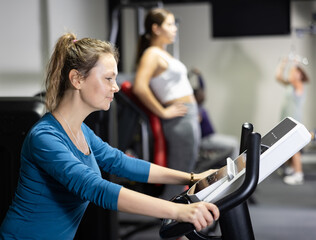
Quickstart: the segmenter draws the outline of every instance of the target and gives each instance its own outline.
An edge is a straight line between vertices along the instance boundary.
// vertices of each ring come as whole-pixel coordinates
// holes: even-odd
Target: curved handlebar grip
[[[240,145],[240,149],[239,153],[242,154],[247,148],[248,141],[247,141],[249,134],[251,134],[253,131],[253,125],[250,123],[244,123],[242,126],[241,134]]]

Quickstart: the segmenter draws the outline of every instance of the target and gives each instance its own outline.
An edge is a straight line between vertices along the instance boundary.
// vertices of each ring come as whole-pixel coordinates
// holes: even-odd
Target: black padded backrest
[[[15,191],[19,175],[20,161],[20,155],[22,144],[27,133],[30,129],[41,117],[44,113],[46,107],[39,97],[0,97],[0,159],[1,163],[0,174],[0,189],[1,195],[0,221],[1,223],[10,204]]]
[[[104,141],[109,142],[109,111],[98,111],[91,113],[84,121],[94,132],[97,135]]]

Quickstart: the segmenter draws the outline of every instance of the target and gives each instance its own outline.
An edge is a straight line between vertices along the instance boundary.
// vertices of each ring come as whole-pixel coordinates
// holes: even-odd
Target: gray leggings
[[[163,129],[166,140],[167,150],[167,166],[170,168],[182,171],[189,172],[193,171],[198,157],[198,153],[201,135],[198,117],[198,109],[196,104],[190,103],[186,103],[188,110],[187,114],[183,117],[179,117],[162,121]],[[176,195],[180,194],[184,190],[183,186],[179,185],[166,185],[163,193],[161,197],[165,199],[169,199]]]

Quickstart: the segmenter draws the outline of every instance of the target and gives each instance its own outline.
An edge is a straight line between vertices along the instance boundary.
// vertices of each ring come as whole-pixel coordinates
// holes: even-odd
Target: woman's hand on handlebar
[[[197,231],[200,231],[210,225],[213,224],[214,220],[218,220],[220,214],[218,208],[214,204],[205,202],[196,202],[198,203],[186,204],[177,204],[178,208],[178,215],[176,220],[179,222],[188,222],[192,223]]]

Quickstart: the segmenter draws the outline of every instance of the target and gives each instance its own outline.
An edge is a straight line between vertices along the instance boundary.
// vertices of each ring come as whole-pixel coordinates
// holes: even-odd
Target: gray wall
[[[179,33],[179,42],[180,58],[189,69],[196,67],[200,69],[206,79],[207,95],[206,107],[208,108],[216,128],[220,132],[239,136],[241,124],[245,122],[253,123],[256,131],[264,134],[279,121],[279,115],[284,88],[274,80],[274,75],[276,66],[281,57],[287,55],[294,48],[296,52],[309,59],[309,64],[306,69],[312,81],[307,87],[307,100],[304,113],[304,124],[310,129],[316,127],[314,119],[316,114],[314,106],[315,97],[313,96],[316,86],[314,82],[316,72],[313,67],[316,61],[315,46],[316,36],[306,35],[299,39],[294,32],[288,36],[272,36],[217,39],[211,37],[211,5],[204,3],[179,5],[164,5],[180,20]],[[79,38],[84,36],[106,39],[108,35],[108,19],[106,15],[106,1],[100,0],[87,1],[83,0],[49,0],[45,1],[37,0],[14,0],[0,0],[0,28],[2,32],[0,48],[1,55],[0,62],[0,96],[30,96],[42,89],[44,67],[52,47],[59,36],[64,32],[68,30],[75,32]],[[134,12],[126,9],[123,13],[123,38],[124,62],[123,67],[124,73],[132,74],[134,67],[134,58],[136,43]],[[311,13],[316,10],[316,1],[292,1],[291,20],[292,28],[299,27],[305,27],[311,22]]]
[[[78,38],[89,36],[95,38],[106,39],[108,35],[107,5],[105,0],[69,0],[65,1],[61,0],[30,0],[26,1],[22,0],[0,0],[0,27],[1,31],[0,50],[1,55],[0,60],[0,96],[31,96],[43,89],[43,85],[45,69],[49,56],[55,43],[60,35],[69,31],[76,33]]]

